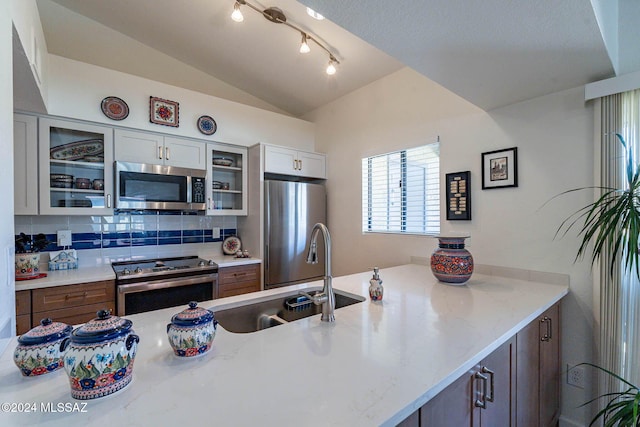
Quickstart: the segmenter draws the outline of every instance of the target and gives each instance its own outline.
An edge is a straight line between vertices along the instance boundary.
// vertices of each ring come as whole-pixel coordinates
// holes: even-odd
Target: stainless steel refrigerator
[[[265,184],[265,255],[264,264],[265,289],[316,280],[322,278],[324,270],[324,243],[318,238],[318,245],[319,263],[314,265],[306,263],[306,257],[311,230],[317,222],[326,224],[326,194],[324,185],[298,182],[267,180]]]

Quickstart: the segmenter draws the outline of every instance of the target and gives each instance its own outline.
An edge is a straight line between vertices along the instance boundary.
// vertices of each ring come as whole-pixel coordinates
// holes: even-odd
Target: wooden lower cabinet
[[[31,329],[31,290],[24,290],[22,291],[16,291],[15,302],[16,300],[16,333],[19,335],[23,334],[27,332]]]
[[[515,425],[515,398],[515,337],[502,345],[473,368],[440,393],[420,409],[420,426],[439,427],[487,427]]]
[[[559,329],[560,317],[559,304],[555,304],[517,334],[518,383],[517,388],[517,417],[518,427],[549,427],[557,425],[559,417],[560,385],[560,362]]]
[[[66,323],[71,325],[84,323],[96,317],[97,310],[108,309],[115,313],[115,282],[111,280],[37,289],[31,290],[32,311],[31,315],[32,325],[38,325],[41,319],[49,317],[55,321]]]
[[[216,298],[221,298],[253,292],[261,291],[260,274],[260,263],[229,267],[223,267],[219,269],[218,278],[218,288],[216,294]]]
[[[410,416],[398,425],[404,427],[509,427],[552,427],[558,425],[560,405],[560,349],[559,340],[560,309],[558,302],[542,314],[464,375],[459,378]],[[482,376],[486,378],[487,391],[483,394],[484,384]],[[488,395],[494,399],[488,399],[484,408],[483,397]]]

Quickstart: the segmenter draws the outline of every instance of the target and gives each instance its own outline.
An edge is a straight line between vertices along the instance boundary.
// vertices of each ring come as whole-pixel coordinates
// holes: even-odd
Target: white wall
[[[22,49],[26,57],[29,66],[33,75],[33,80],[29,80],[29,83],[34,82],[46,108],[47,103],[48,69],[47,57],[47,48],[37,6],[35,0],[6,0],[11,3],[10,7],[10,16],[20,40]],[[32,89],[30,86],[25,89],[25,93],[31,94]],[[22,80],[25,76],[19,76]]]
[[[564,218],[589,202],[590,192],[558,199],[545,206],[545,202],[565,189],[593,185],[593,114],[591,106],[585,106],[582,88],[560,92],[486,113],[410,69],[405,68],[313,112],[305,117],[316,122],[316,149],[328,153],[328,223],[332,233],[334,272],[338,275],[369,269],[375,265],[382,267],[407,263],[411,256],[429,257],[437,242],[431,237],[361,234],[361,159],[367,156],[432,142],[439,134],[441,142],[441,180],[445,173],[470,170],[472,178],[472,221],[441,221],[442,232],[469,233],[468,247],[477,263],[570,274],[572,292],[563,302],[563,363],[590,361],[592,352],[591,278],[588,263],[572,263],[578,244],[575,235],[561,240],[554,240],[554,232]],[[481,190],[481,152],[518,146],[519,188]],[[567,421],[585,422],[585,409],[575,409],[587,400],[589,392],[563,385],[562,414]]]
[[[0,181],[2,185],[2,203],[0,203],[0,355],[7,344],[7,339],[15,334],[15,297],[14,264],[13,251],[14,247],[13,214],[13,194],[11,190],[13,186],[13,122],[12,118],[13,102],[12,77],[12,28],[10,3],[0,0],[0,91],[3,95],[0,99],[0,150],[3,154],[0,158]]]
[[[49,55],[49,93],[48,110],[49,114],[139,129],[247,146],[260,142],[297,147],[311,151],[314,146],[314,124],[307,121],[249,106],[128,74],[68,59],[54,55]],[[149,96],[158,97],[179,102],[179,128],[157,125],[149,122]],[[122,98],[129,106],[130,114],[124,121],[114,121],[104,116],[100,108],[101,100],[109,95]],[[213,136],[205,136],[197,130],[196,121],[201,115],[209,115],[217,122],[218,130]]]

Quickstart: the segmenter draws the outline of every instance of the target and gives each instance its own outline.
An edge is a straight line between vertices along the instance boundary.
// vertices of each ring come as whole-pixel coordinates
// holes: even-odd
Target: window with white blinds
[[[438,234],[440,227],[439,142],[428,145],[362,159],[362,232],[406,233],[411,234]]]

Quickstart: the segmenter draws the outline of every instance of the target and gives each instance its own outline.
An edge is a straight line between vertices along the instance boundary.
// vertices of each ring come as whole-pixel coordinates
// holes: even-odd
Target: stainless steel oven
[[[187,304],[191,301],[204,301],[215,298],[218,279],[218,266],[214,262],[205,260],[194,256],[135,261],[113,262],[112,266],[116,274],[116,286],[117,294],[116,309],[119,316],[127,315]]]

